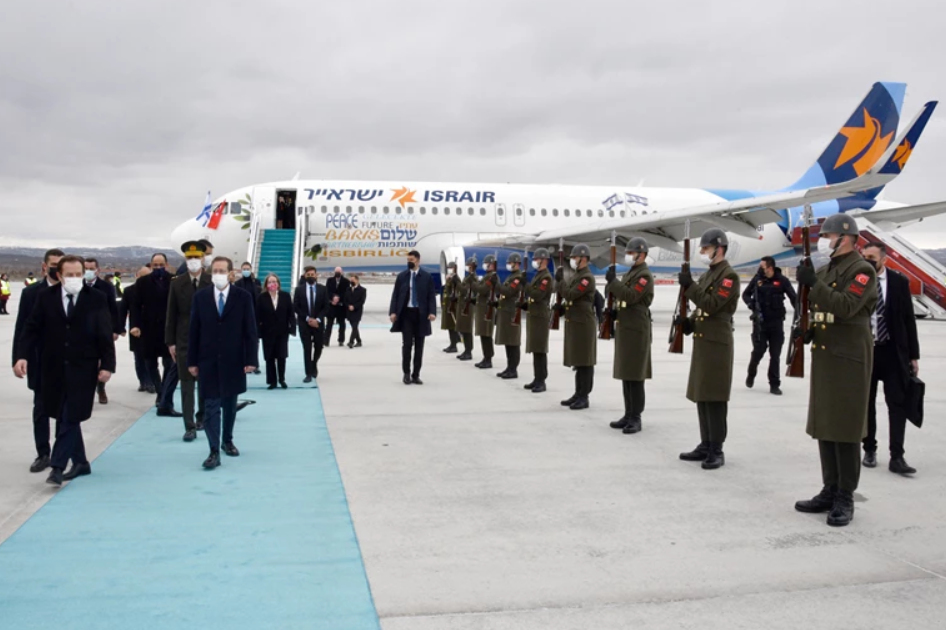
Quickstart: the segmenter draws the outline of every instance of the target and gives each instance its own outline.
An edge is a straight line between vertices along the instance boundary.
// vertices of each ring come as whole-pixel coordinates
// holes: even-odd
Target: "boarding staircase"
[[[295,284],[292,278],[294,245],[296,237],[296,230],[286,229],[268,229],[261,232],[258,260],[255,267],[261,281],[270,273],[276,274],[287,289]]]

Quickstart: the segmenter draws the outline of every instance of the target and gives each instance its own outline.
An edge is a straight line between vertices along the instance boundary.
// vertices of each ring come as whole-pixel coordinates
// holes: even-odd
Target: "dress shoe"
[[[617,429],[623,429],[628,424],[629,420],[629,416],[626,415],[621,418],[615,421],[609,423],[610,428]]]
[[[196,429],[186,430],[186,431],[183,437],[183,441],[187,442],[191,442],[195,440],[197,436],[196,435]]]
[[[304,378],[303,382],[306,383],[311,383],[313,379],[312,380],[312,376],[308,375]]]
[[[196,423],[195,427],[196,431],[204,431],[204,425],[202,421],[198,420]]]
[[[183,414],[173,409],[165,409],[159,408],[156,413],[157,416],[162,417],[177,417],[175,418],[183,417]]]
[[[564,406],[569,407],[580,397],[576,394],[565,400],[561,401],[560,405]]]
[[[531,388],[532,392],[535,393],[542,393],[546,391],[546,386],[544,382],[539,382]]]
[[[220,460],[219,451],[213,449],[208,457],[202,464],[204,468],[210,470],[220,466]]]
[[[476,365],[481,369],[492,369],[492,364],[491,359],[486,359]]]
[[[725,463],[725,458],[721,444],[711,444],[705,460],[701,464],[702,468],[706,470],[714,470],[722,467]]]
[[[589,408],[589,399],[586,397],[579,397],[568,407],[572,410],[581,410]]]
[[[533,381],[523,386],[524,388],[525,389],[530,390],[537,384],[537,380],[533,380]]]
[[[138,390],[138,392],[143,392],[147,391],[147,390],[146,386],[142,385],[139,385]]]
[[[253,374],[256,375],[260,375],[261,373],[261,371],[257,368],[258,369],[254,369]]]
[[[872,452],[865,452],[864,457],[862,463],[864,467],[870,468],[874,468],[877,466],[876,453]]]
[[[404,384],[406,385],[410,385],[411,383],[411,378],[409,374],[404,374],[402,379]]]
[[[362,347],[362,342],[359,340],[360,341],[356,342],[355,347]]]
[[[232,457],[236,457],[240,455],[239,450],[235,446],[232,441],[231,442],[227,442],[223,444],[223,450],[225,454]]]
[[[346,344],[349,349],[352,349],[354,345],[352,342],[348,342],[350,343]]]
[[[770,392],[772,395],[781,396],[782,392],[779,386],[774,385],[770,387]]]
[[[239,400],[235,408],[235,412],[239,412],[248,406],[255,403],[255,401],[249,400]]]
[[[518,375],[517,370],[508,370],[504,373],[500,377],[506,380],[513,379],[517,379]]]
[[[63,470],[58,468],[53,467],[48,477],[47,478],[46,483],[57,486],[61,486],[63,479]]]
[[[642,421],[640,415],[635,415],[630,417],[629,421],[625,427],[623,428],[622,433],[627,434],[634,434],[640,432],[642,429]]]
[[[277,385],[275,384],[271,384],[269,385],[268,385],[267,389],[270,390],[276,389]]]
[[[281,381],[280,383],[280,387],[283,389],[287,389],[288,387],[287,383],[285,381]]]
[[[891,472],[901,474],[913,474],[917,472],[916,469],[907,464],[902,456],[901,457],[891,458],[888,468]]]
[[[853,492],[843,490],[839,490],[835,496],[834,504],[826,520],[829,526],[839,527],[848,525],[853,518],[854,512]]]
[[[747,376],[746,381],[745,383],[747,388],[753,388],[754,384],[754,381],[755,377],[751,376]]]
[[[64,473],[62,477],[64,481],[69,481],[81,476],[90,475],[92,471],[89,463],[87,462],[83,464],[77,464],[73,461],[72,467]]]
[[[148,385],[145,390],[147,393],[152,394],[156,394],[156,389],[154,385]]]
[[[420,379],[419,375],[417,376],[412,376],[410,381],[414,384],[419,385],[423,385],[423,381]]]
[[[343,340],[339,340],[338,342],[338,346],[340,347],[344,346],[344,342]]]
[[[30,473],[36,473],[41,472],[50,466],[50,459],[48,455],[45,456],[38,456],[34,461],[30,467]]]
[[[803,500],[795,502],[795,510],[806,513],[821,513],[828,512],[832,509],[837,491],[836,487],[824,486],[818,495],[809,500]]]
[[[705,461],[708,455],[710,448],[710,444],[707,442],[701,442],[693,451],[680,453],[679,458],[685,461]]]
[[[450,354],[456,353],[458,350],[456,346],[455,345],[451,345],[444,349],[443,348],[443,352]]]

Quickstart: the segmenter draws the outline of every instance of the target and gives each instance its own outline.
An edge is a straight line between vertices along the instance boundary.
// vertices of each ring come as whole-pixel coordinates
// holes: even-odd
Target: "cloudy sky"
[[[208,189],[216,196],[249,184],[292,177],[447,181],[602,184],[773,189],[792,183],[818,155],[875,80],[907,81],[906,119],[928,100],[946,98],[944,12],[934,1],[718,1],[713,3],[486,0],[305,2],[301,0],[124,2],[43,0],[6,2],[0,28],[0,244],[173,245],[168,237],[175,226],[198,212]],[[904,175],[885,191],[886,199],[914,203],[946,199],[946,104],[934,116]],[[935,219],[905,233],[923,247],[946,247],[946,219]]]

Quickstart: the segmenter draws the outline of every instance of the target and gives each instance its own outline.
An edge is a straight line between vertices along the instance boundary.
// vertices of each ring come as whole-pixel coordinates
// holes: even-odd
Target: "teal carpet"
[[[264,376],[249,376],[251,388],[243,397],[257,402],[238,413],[233,440],[242,453],[237,459],[222,455],[222,466],[211,472],[200,468],[209,448],[202,432],[194,443],[182,443],[183,425],[179,419],[157,418],[151,410],[92,463],[93,474],[68,484],[0,547],[0,628],[19,629],[46,627],[105,630],[182,629],[377,629],[379,625],[322,408],[319,390],[298,383],[287,390],[264,390]]]

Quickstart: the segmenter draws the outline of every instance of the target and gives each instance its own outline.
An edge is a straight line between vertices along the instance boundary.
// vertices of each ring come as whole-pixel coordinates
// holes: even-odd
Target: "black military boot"
[[[693,451],[680,453],[679,458],[685,461],[705,461],[710,449],[710,442],[701,442]]]
[[[448,353],[456,353],[457,351],[457,347],[454,343],[448,346],[448,347],[443,349],[443,352]],[[351,344],[348,345],[351,346]]]
[[[642,423],[641,416],[638,414],[630,416],[628,424],[623,428],[623,434],[633,434],[642,431]]]
[[[460,354],[456,357],[458,360],[465,361],[472,360],[472,355],[469,351],[464,351],[464,352]]]
[[[509,370],[508,366],[506,369],[496,374],[497,377],[501,378],[505,378],[509,371]]]
[[[575,394],[569,398],[565,400],[561,401],[561,405],[564,406],[569,407],[579,399],[579,398],[578,394]]]
[[[475,363],[475,367],[482,369],[491,369],[492,367],[491,359],[483,359],[482,361],[476,364]]]
[[[629,422],[629,417],[630,416],[626,415],[618,420],[612,422],[608,425],[614,429],[624,429]]]
[[[517,379],[518,375],[517,370],[513,369],[507,369],[507,371],[499,376],[504,379]]]
[[[542,393],[546,391],[546,385],[544,381],[537,382],[531,389],[533,393]]]
[[[534,388],[537,383],[538,382],[534,379],[533,381],[529,383],[524,385],[524,389],[530,390]]]
[[[589,408],[589,400],[587,396],[581,396],[576,398],[574,402],[569,406],[570,409],[575,410],[581,410]]]
[[[807,513],[821,513],[830,511],[834,504],[837,488],[833,486],[824,486],[820,493],[809,500],[803,500],[795,502],[795,510]]]
[[[703,469],[712,470],[722,467],[725,463],[725,457],[722,448],[722,444],[718,443],[710,443],[710,447],[707,453],[706,458],[701,465]]]
[[[854,508],[853,493],[845,490],[840,490],[836,493],[833,506],[828,516],[826,521],[828,525],[838,527],[848,525],[853,518],[854,512]]]

